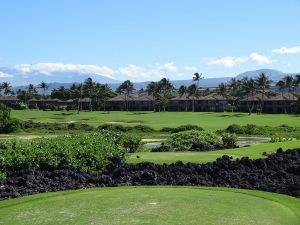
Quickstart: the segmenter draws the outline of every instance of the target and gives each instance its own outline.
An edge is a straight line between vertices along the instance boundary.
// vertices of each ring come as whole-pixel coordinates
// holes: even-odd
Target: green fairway
[[[23,224],[61,225],[72,224],[102,224],[100,225],[126,224],[130,225],[139,224],[160,225],[165,224],[176,225],[186,224],[219,225],[296,225],[300,223],[300,200],[292,197],[271,193],[248,190],[221,188],[165,187],[121,187],[117,188],[102,188],[43,194],[0,202],[0,224],[6,225]]]
[[[110,113],[102,112],[81,112],[78,115],[76,111],[68,112],[55,111],[21,110],[12,110],[12,116],[24,120],[32,120],[36,122],[49,122],[64,123],[77,122],[90,124],[96,127],[107,122],[118,123],[126,125],[132,125],[141,124],[150,126],[156,129],[160,129],[163,127],[177,127],[184,124],[195,124],[207,129],[213,130],[226,128],[229,124],[238,124],[242,125],[251,124],[256,124],[262,126],[266,125],[271,126],[278,126],[284,124],[291,126],[300,126],[300,116],[281,114],[264,114],[260,115],[254,114],[250,116],[246,113],[225,113],[203,112],[156,112],[108,112]]]
[[[267,143],[255,145],[249,147],[245,147],[239,148],[222,150],[205,152],[144,152],[134,153],[128,154],[127,163],[149,162],[160,163],[158,164],[167,163],[173,163],[177,161],[189,162],[196,163],[202,163],[211,162],[220,157],[224,155],[229,155],[235,158],[240,158],[244,156],[247,156],[252,159],[265,157],[261,154],[264,152],[271,153],[269,152],[274,152],[281,147],[285,150],[295,148],[300,148],[300,140],[295,140],[297,141],[292,141],[272,143]],[[139,158],[136,157],[139,156]]]

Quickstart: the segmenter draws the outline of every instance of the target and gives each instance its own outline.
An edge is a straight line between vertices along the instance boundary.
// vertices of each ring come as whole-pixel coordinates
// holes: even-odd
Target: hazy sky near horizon
[[[205,77],[216,77],[233,76],[245,71],[266,68],[276,69],[286,72],[300,72],[300,0],[247,0],[243,1],[233,0],[222,1],[218,0],[95,0],[0,0],[0,67],[12,67],[23,73],[38,71],[48,76],[55,72],[70,72],[93,73],[110,77],[120,80],[130,79],[135,81],[154,80],[164,76],[174,79],[190,79],[194,72],[202,72]],[[10,76],[0,72],[0,76]]]

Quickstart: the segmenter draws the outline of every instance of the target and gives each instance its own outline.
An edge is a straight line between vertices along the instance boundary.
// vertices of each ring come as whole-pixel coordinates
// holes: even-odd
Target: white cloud
[[[229,68],[235,67],[247,62],[251,61],[257,63],[255,64],[262,65],[267,64],[273,62],[267,56],[261,55],[255,52],[253,52],[248,56],[240,57],[228,56],[221,58],[217,59],[211,58],[206,58],[206,60],[208,60],[207,64],[210,65],[220,65]]]
[[[286,47],[282,47],[278,49],[274,49],[271,51],[275,53],[286,54],[295,54],[300,53],[300,46],[296,46],[294,47],[289,47],[291,48]]]
[[[130,77],[137,78],[153,78],[153,77],[157,78],[161,78],[162,76],[159,70],[154,70],[146,71],[144,68],[133,64],[129,64],[127,67],[123,67],[119,68],[119,73],[126,75]]]
[[[13,75],[6,73],[0,71],[0,78],[9,78],[13,77]]]
[[[77,64],[52,63],[51,63],[39,63],[35,64],[16,64],[14,68],[18,71],[25,73],[37,72],[41,73],[45,75],[51,75],[52,73],[59,72],[71,72],[85,74],[94,74],[103,76],[111,78],[113,78],[112,75],[114,72],[111,68],[104,66],[91,65]]]
[[[197,72],[198,68],[195,66],[185,66],[184,69],[185,71],[190,72]]]
[[[163,72],[171,72],[175,73],[177,70],[177,68],[174,62],[171,62],[164,64],[159,67],[159,70]]]
[[[266,56],[261,55],[255,52],[249,55],[249,59],[257,63],[258,65],[262,65],[267,64],[271,62],[271,60]]]
[[[225,67],[230,68],[237,66],[249,60],[248,59],[247,57],[235,57],[227,56],[222,58],[216,59],[210,59],[207,64],[210,65],[221,65]]]

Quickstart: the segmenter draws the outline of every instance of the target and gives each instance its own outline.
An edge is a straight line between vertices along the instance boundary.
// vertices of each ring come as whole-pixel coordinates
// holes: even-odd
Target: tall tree
[[[128,111],[129,107],[128,101],[130,96],[132,93],[134,89],[134,85],[133,84],[130,80],[127,80],[123,82],[117,89],[117,93],[122,94],[124,95],[125,105],[126,110]]]
[[[153,111],[156,111],[156,105],[158,105],[157,100],[158,102],[158,97],[159,97],[157,92],[158,92],[159,87],[158,82],[155,82],[153,81],[151,82],[147,85],[146,90],[147,94],[154,97]]]
[[[283,80],[285,84],[285,88],[287,89],[288,93],[288,101],[289,101],[288,105],[289,111],[291,110],[290,105],[291,107],[291,95],[294,89],[294,79],[292,75],[288,75],[284,77]]]
[[[227,93],[227,86],[226,84],[222,82],[222,83],[219,84],[217,89],[217,93],[220,95],[221,95],[224,99]],[[223,112],[225,111],[225,107],[223,103],[222,105],[222,108]]]
[[[180,97],[185,96],[187,97],[188,92],[188,88],[184,85],[181,85],[178,90],[178,94],[179,92]],[[185,103],[185,111],[189,110],[188,109],[188,102],[186,98]]]
[[[280,80],[276,83],[276,87],[278,87],[281,92],[282,97],[284,100],[284,92],[286,88],[286,85],[284,80]],[[286,101],[284,101],[284,113],[287,113],[286,106]]]
[[[39,88],[43,90],[43,109],[45,109],[45,93],[48,88],[49,87],[47,83],[43,82],[41,82],[38,87]]]
[[[0,83],[0,97],[2,95],[3,85],[3,83]]]
[[[256,79],[256,84],[257,86],[260,90],[262,94],[262,97],[260,103],[260,108],[259,113],[263,112],[264,103],[265,91],[268,87],[269,88],[272,82],[273,81],[269,79],[269,78],[265,73],[261,73]]]
[[[94,90],[95,82],[93,82],[92,78],[88,77],[90,78],[88,78],[84,81],[83,86],[84,95],[90,98],[90,102],[89,103],[90,107],[90,111],[92,111],[93,110],[92,103],[94,95]]]
[[[199,96],[199,92],[198,88],[196,84],[193,84],[189,86],[188,89],[188,95],[189,97],[192,96],[192,111],[195,112],[195,98]]]
[[[6,96],[10,94],[11,92],[11,88],[12,88],[11,84],[7,82],[3,82],[2,84],[2,88],[4,91],[4,95]]]
[[[193,81],[196,82],[197,86],[196,85],[197,89],[199,89],[199,83],[201,79],[202,81],[203,77],[201,72],[200,75],[197,71],[196,73],[194,73],[193,77]]]
[[[163,106],[163,110],[166,111],[166,107],[167,107],[172,96],[172,93],[175,89],[173,85],[170,81],[170,80],[166,78],[162,78],[158,83],[159,102],[159,103],[162,108]]]
[[[77,111],[78,115],[79,113],[82,109],[82,102],[81,100],[83,96],[83,90],[82,85],[83,87],[82,83],[73,83],[70,88],[70,90],[71,98],[76,100],[77,104]]]
[[[242,87],[244,95],[248,96],[247,97],[247,105],[249,113],[250,116],[253,110],[255,105],[254,104],[254,95],[256,94],[257,90],[256,82],[252,78],[248,79],[247,77],[242,79]],[[252,104],[250,106],[250,102],[251,100]],[[252,97],[251,98],[251,99],[248,98]]]
[[[236,78],[233,78],[229,81],[228,85],[228,89],[230,96],[234,97],[233,98],[232,105],[232,110],[231,110],[233,113],[234,108],[237,107],[239,101],[242,96],[243,96],[242,91],[242,84],[241,80],[237,80]]]

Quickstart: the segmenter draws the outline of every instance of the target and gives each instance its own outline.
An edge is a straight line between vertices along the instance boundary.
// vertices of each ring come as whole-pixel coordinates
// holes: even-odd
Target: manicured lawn
[[[10,225],[23,224],[53,224],[60,225],[75,224],[79,225],[83,224],[122,225],[146,224],[153,225],[157,224],[162,225],[188,224],[217,225],[293,225],[300,224],[300,200],[293,197],[271,193],[258,191],[223,188],[171,187],[119,187],[117,188],[102,188],[63,192],[42,194],[11,200],[0,202],[0,224]]]
[[[229,155],[234,157],[232,158],[240,158],[244,156],[247,156],[252,159],[265,157],[261,154],[264,152],[275,152],[280,146],[285,150],[295,148],[300,148],[300,140],[295,140],[297,141],[292,141],[272,143],[267,143],[255,145],[249,147],[245,147],[239,148],[222,150],[206,152],[143,152],[128,154],[127,162],[129,163],[148,162],[152,162],[161,164],[164,163],[173,163],[177,161],[189,162],[198,163],[202,163],[211,162],[220,157],[224,155]],[[139,158],[136,157],[139,156]]]
[[[150,126],[156,129],[160,129],[163,127],[177,127],[184,124],[193,124],[201,126],[206,129],[215,130],[225,128],[231,124],[238,124],[242,125],[251,124],[274,126],[278,126],[284,124],[291,126],[300,126],[300,116],[281,114],[265,114],[261,115],[253,114],[250,116],[246,113],[224,113],[202,112],[159,112],[161,113],[145,112],[82,112],[79,114],[75,111],[70,112],[52,111],[22,110],[12,110],[12,116],[24,120],[31,120],[41,122],[59,122],[57,123],[76,122],[86,123],[96,127],[106,122],[125,122],[125,125],[135,125],[139,123]]]

